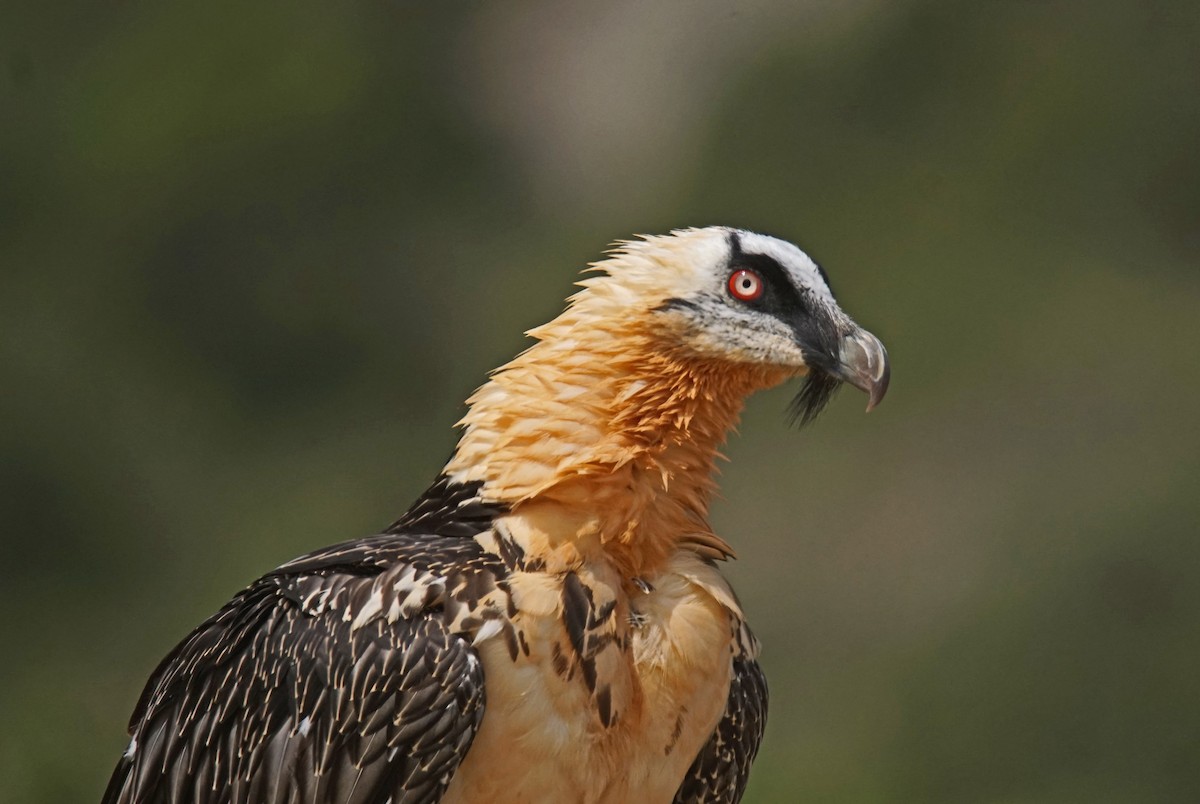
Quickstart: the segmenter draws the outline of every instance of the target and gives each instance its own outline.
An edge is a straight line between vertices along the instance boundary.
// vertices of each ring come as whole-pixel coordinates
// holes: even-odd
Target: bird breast
[[[492,801],[671,802],[684,775],[721,717],[729,690],[735,637],[742,618],[721,574],[690,551],[678,551],[664,571],[649,579],[625,580],[612,568],[596,562],[566,573],[515,571],[508,582],[516,612],[511,621],[517,633],[515,656],[509,640],[489,637],[478,644],[488,684],[487,713],[470,751],[450,785],[445,802]]]

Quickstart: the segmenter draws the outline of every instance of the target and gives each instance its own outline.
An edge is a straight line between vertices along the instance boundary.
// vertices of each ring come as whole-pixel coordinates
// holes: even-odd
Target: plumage
[[[718,564],[734,552],[707,522],[714,461],[748,394],[792,377],[808,375],[796,404],[802,420],[815,416],[841,382],[853,383],[879,402],[888,382],[883,346],[839,310],[822,270],[792,244],[736,229],[710,227],[625,243],[584,280],[563,315],[530,333],[536,344],[496,372],[470,399],[460,443],[441,475],[401,518],[379,535],[318,550],[261,577],[181,642],[152,675],[130,721],[131,740],[103,796],[106,804],[150,802],[453,802],[558,801],[735,802],[741,798],[765,727],[767,692],[756,641]]]

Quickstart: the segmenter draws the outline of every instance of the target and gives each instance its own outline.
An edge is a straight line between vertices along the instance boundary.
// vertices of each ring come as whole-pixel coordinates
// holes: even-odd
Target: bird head
[[[680,353],[709,362],[771,370],[775,375],[806,377],[792,405],[793,416],[805,424],[817,415],[844,382],[869,394],[868,411],[883,399],[889,383],[889,364],[885,348],[876,336],[857,325],[837,304],[824,271],[797,246],[774,237],[727,227],[707,227],[625,242],[609,258],[593,266],[604,274],[584,281],[586,289],[577,299],[636,308],[637,319],[649,323],[654,337]]]
[[[682,533],[707,556],[720,557],[732,551],[698,523],[705,520],[718,448],[735,425],[747,395],[797,376],[805,379],[793,403],[793,415],[803,423],[815,417],[844,382],[869,394],[869,410],[881,400],[888,386],[888,356],[879,340],[853,322],[838,306],[821,269],[797,247],[780,239],[726,227],[707,227],[624,242],[591,269],[561,315],[527,333],[538,342],[499,369],[469,398],[462,439],[444,472],[456,483],[481,482],[481,498],[521,507],[528,518],[535,507],[553,518],[570,511],[580,532],[592,533],[611,552],[618,543],[639,554],[627,557],[630,566],[651,565],[668,555]]]

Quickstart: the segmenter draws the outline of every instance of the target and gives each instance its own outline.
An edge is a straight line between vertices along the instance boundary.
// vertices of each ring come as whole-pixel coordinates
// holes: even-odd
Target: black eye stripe
[[[793,331],[804,352],[806,362],[815,370],[829,370],[838,359],[838,335],[836,325],[822,306],[809,293],[803,293],[796,288],[784,268],[771,256],[743,252],[737,232],[732,232],[729,237],[731,251],[728,268],[730,272],[745,269],[756,271],[764,282],[765,291],[758,299],[741,303],[775,317],[789,326]]]
[[[745,269],[753,271],[761,277],[765,286],[764,293],[756,300],[750,303],[762,310],[786,319],[807,312],[808,307],[801,295],[794,286],[784,268],[772,257],[762,254],[745,253],[742,249],[739,235],[735,232],[730,234],[731,253],[728,268],[730,275],[738,270]]]

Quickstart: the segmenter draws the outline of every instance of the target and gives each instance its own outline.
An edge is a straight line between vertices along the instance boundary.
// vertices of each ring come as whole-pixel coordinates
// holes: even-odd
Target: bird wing
[[[470,641],[468,624],[490,617],[503,567],[470,539],[400,533],[334,546],[300,558],[259,579],[179,644],[152,675],[130,722],[131,744],[115,770],[103,800],[105,804],[188,802],[221,804],[428,802],[438,800],[469,748],[484,714],[484,672]]]
[[[751,766],[756,755],[765,730],[768,696],[765,676],[756,660],[744,655],[733,658],[733,672],[727,705],[721,720],[691,766],[675,796],[675,804],[698,804],[702,802],[739,802],[745,789]]]

